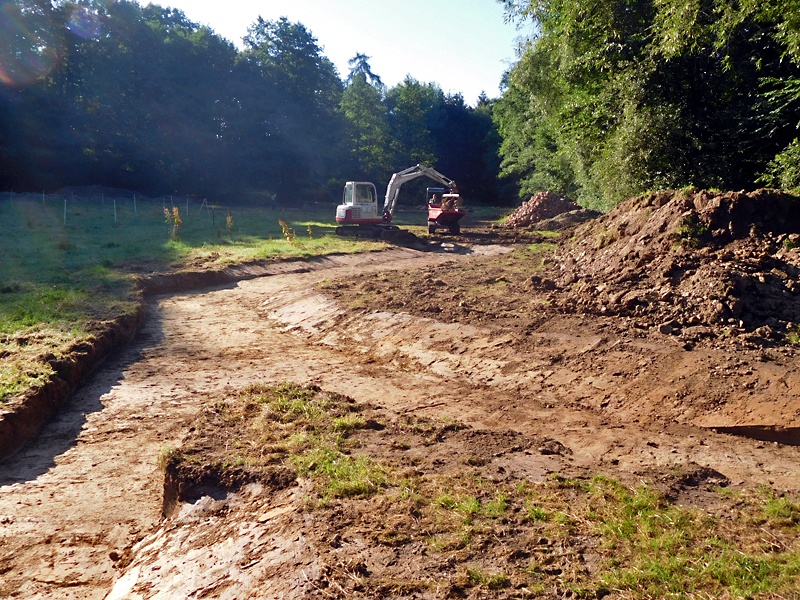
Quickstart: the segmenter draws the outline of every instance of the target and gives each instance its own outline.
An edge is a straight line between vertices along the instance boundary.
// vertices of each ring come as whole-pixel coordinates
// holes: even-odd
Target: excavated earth
[[[421,472],[446,473],[470,466],[482,479],[510,485],[545,482],[552,474],[584,478],[601,473],[626,483],[649,482],[688,506],[712,507],[716,484],[743,491],[766,484],[795,498],[800,489],[800,384],[794,340],[798,265],[792,221],[764,210],[759,198],[795,210],[792,197],[681,192],[638,198],[560,238],[532,232],[466,228],[461,236],[439,238],[441,252],[402,249],[281,266],[256,278],[211,289],[155,296],[148,301],[146,319],[134,343],[112,356],[33,441],[0,467],[0,596],[24,598],[155,598],[432,597],[525,597],[527,587],[497,590],[462,586],[465,566],[484,562],[486,569],[526,558],[523,551],[561,556],[547,576],[553,597],[563,597],[562,576],[577,564],[588,573],[597,567],[589,539],[564,549],[520,525],[524,541],[488,542],[483,551],[427,557],[417,546],[389,543],[410,524],[379,502],[345,503],[320,511],[308,511],[309,481],[277,474],[266,480],[183,482],[196,493],[176,497],[158,464],[189,438],[198,417],[253,382],[312,384],[353,399],[373,421],[390,424],[387,433],[368,430],[363,443],[376,456],[409,463]],[[390,574],[398,580],[415,570],[427,574],[427,588],[358,588],[370,574]],[[459,423],[432,436],[412,423]],[[755,213],[761,223],[754,228],[738,227]],[[223,435],[209,452],[229,449]]]

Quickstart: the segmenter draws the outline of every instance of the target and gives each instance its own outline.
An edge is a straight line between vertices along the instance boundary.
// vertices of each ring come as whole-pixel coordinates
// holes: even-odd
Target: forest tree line
[[[445,94],[437,84],[417,81],[411,76],[389,89],[371,69],[367,56],[359,54],[351,60],[349,73],[340,75],[306,26],[282,18],[272,21],[260,18],[249,27],[242,51],[206,27],[192,22],[180,11],[151,4],[145,7],[129,0],[57,2],[46,0],[0,0],[0,56],[0,95],[0,191],[52,191],[66,186],[99,185],[156,194],[174,193],[221,197],[232,194],[255,197],[274,192],[287,203],[335,199],[345,180],[368,180],[384,186],[392,173],[418,163],[431,164],[458,183],[462,192],[474,202],[495,203],[515,195],[510,185],[498,182],[500,139],[492,119],[492,102],[483,95],[475,107],[468,106],[461,95]]]
[[[584,205],[607,208],[626,198],[651,190],[690,186],[734,190],[773,187],[800,191],[800,144],[797,139],[800,120],[800,0],[502,0],[511,19],[535,22],[535,33],[506,79],[507,89],[495,106],[495,118],[500,127],[504,175],[518,178],[523,195],[546,188],[569,196]]]
[[[372,72],[367,55],[356,54],[347,73],[338,73],[311,32],[299,22],[258,19],[250,28],[241,51],[206,27],[190,22],[182,12],[125,0],[0,0],[0,191],[51,191],[66,186],[95,184],[159,194],[172,193],[218,196],[276,192],[282,199],[331,200],[346,180],[367,180],[383,186],[392,173],[417,163],[430,164],[456,181],[469,202],[506,203],[542,190],[553,190],[589,206],[606,209],[625,198],[650,190],[690,186],[725,189],[752,189],[767,186],[800,191],[800,0],[500,0],[511,20],[532,22],[534,33],[520,49],[517,62],[506,75],[502,97],[492,101],[483,94],[475,106],[411,76],[390,89]]]

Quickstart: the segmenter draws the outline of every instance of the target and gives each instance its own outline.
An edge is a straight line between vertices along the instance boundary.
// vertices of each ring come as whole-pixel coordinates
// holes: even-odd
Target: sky
[[[349,73],[348,61],[358,53],[367,54],[372,69],[390,88],[410,75],[421,82],[437,82],[445,93],[462,93],[466,102],[473,106],[482,90],[491,98],[499,97],[501,77],[514,61],[517,39],[526,32],[504,22],[503,7],[495,0],[191,0],[157,0],[153,3],[182,10],[190,20],[206,25],[241,48],[241,39],[259,15],[266,20],[275,20],[283,16],[294,22],[301,22],[317,39],[325,54],[336,66],[342,78]],[[148,0],[138,0],[144,6]]]

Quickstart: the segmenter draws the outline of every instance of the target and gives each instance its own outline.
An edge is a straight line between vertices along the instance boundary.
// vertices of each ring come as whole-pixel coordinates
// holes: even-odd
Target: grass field
[[[178,198],[119,198],[96,196],[0,194],[0,395],[0,403],[46,381],[52,370],[40,358],[47,354],[61,355],[72,343],[90,336],[108,320],[135,312],[139,303],[133,275],[193,268],[217,268],[230,264],[281,257],[303,257],[383,249],[384,243],[335,236],[335,204],[271,209],[267,207],[239,206],[233,201],[215,205],[194,199]],[[427,233],[425,211],[399,208],[394,221],[415,234]],[[477,207],[470,217],[476,221],[490,221],[498,216],[497,208]],[[171,216],[176,208],[181,222],[173,237],[165,209]]]
[[[133,198],[67,197],[60,196],[0,195],[0,380],[0,403],[47,379],[51,369],[38,358],[48,353],[58,355],[72,343],[91,335],[106,321],[135,311],[138,304],[133,275],[176,270],[189,266],[212,268],[249,260],[355,252],[384,248],[384,243],[335,237],[334,206],[319,205],[301,209],[280,209],[203,205],[198,201],[179,200],[138,198],[135,204]],[[175,207],[182,222],[174,241],[164,211]],[[421,233],[424,228],[424,214],[409,213],[405,220],[401,213],[397,222],[416,221]],[[288,240],[279,221],[288,224]]]

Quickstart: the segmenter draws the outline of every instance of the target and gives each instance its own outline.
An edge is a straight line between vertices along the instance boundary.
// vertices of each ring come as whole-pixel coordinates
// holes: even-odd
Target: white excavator
[[[446,227],[453,233],[459,233],[460,229],[458,221],[467,212],[460,210],[460,199],[455,182],[451,180],[432,168],[419,164],[392,175],[387,187],[382,214],[378,213],[377,193],[374,184],[369,182],[346,182],[343,193],[343,203],[337,207],[336,220],[340,226],[336,228],[336,235],[381,238],[391,237],[391,231],[399,231],[398,227],[392,224],[392,219],[400,189],[404,183],[422,176],[427,177],[446,187],[449,193],[444,195],[444,203],[441,197],[429,197],[429,213],[428,224],[430,233],[434,233],[437,227]]]

